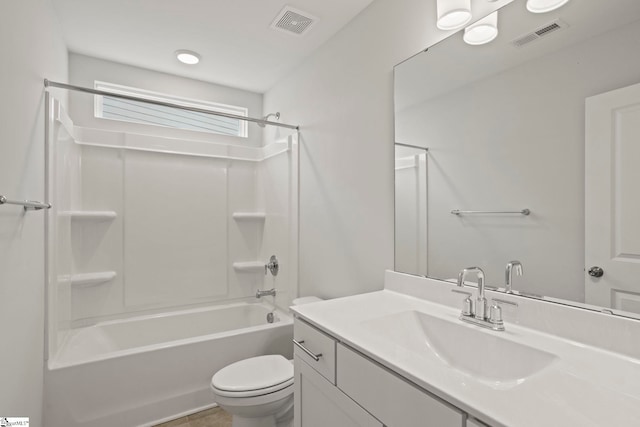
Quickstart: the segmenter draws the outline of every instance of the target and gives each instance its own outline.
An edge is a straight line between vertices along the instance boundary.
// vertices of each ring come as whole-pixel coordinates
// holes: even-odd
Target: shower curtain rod
[[[53,87],[99,95],[112,97],[134,101],[138,101],[156,105],[181,109],[196,112],[251,122],[263,125],[270,125],[292,129],[299,130],[299,126],[275,122],[227,113],[213,111],[195,107],[191,107],[167,102],[152,100],[134,96],[118,94],[100,90],[66,84],[45,79],[44,84],[45,88]]]

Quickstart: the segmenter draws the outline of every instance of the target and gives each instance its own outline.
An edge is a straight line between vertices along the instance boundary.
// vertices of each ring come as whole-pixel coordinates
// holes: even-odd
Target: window
[[[247,121],[211,115],[204,113],[189,111],[174,107],[168,107],[146,103],[141,101],[134,101],[107,96],[95,95],[95,117],[107,119],[162,126],[193,131],[205,132],[242,137],[247,137]],[[248,113],[247,108],[189,99],[103,82],[95,82],[95,88],[99,90],[185,106],[226,113],[247,117]]]

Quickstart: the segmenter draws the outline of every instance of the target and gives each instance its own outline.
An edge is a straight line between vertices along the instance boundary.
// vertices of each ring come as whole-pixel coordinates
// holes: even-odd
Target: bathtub
[[[288,358],[292,357],[293,322],[291,316],[279,310],[275,311],[275,321],[271,324],[265,319],[273,307],[264,303],[237,303],[232,304],[104,322],[89,327],[74,329],[67,334],[55,356],[49,360],[45,375],[45,394],[44,421],[46,427],[76,427],[148,426],[214,406],[209,385],[213,373],[230,363],[244,358],[266,354],[281,354]]]

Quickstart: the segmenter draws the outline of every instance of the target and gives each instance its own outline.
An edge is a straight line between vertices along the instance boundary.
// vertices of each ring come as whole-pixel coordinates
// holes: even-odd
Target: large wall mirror
[[[528,296],[567,301],[590,308],[635,317],[640,316],[640,0],[572,1],[551,13],[535,14],[526,11],[525,0],[515,0],[498,11],[498,37],[485,45],[468,45],[459,32],[395,67],[396,185],[396,271],[454,281],[462,267],[479,266],[485,270],[487,285],[504,288],[506,263],[515,260],[522,262],[524,275],[513,278],[513,290]]]

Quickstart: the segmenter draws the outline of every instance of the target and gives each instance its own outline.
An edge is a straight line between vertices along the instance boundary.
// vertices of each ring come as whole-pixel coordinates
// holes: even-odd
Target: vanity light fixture
[[[441,30],[456,30],[465,26],[472,19],[471,6],[471,0],[437,0],[437,28]]]
[[[175,52],[177,59],[181,62],[185,64],[192,65],[199,63],[200,59],[200,55],[197,53],[192,51],[186,50],[179,50]]]
[[[466,28],[465,29],[463,38],[466,43],[470,45],[480,45],[488,43],[495,39],[498,34],[498,11],[496,11]]]
[[[561,7],[565,5],[570,0],[527,0],[526,6],[527,10],[533,13],[544,13],[552,11]]]

